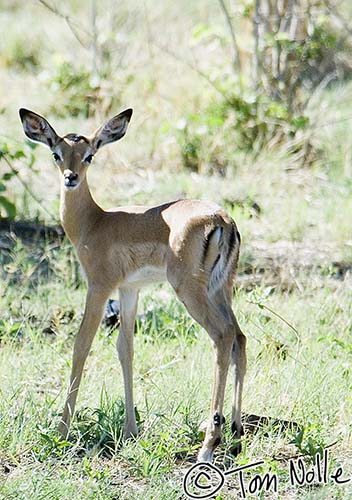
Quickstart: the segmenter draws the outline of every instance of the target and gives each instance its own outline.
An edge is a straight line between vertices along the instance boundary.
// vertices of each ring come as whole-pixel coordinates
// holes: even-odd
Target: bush
[[[75,68],[70,62],[63,62],[57,66],[56,71],[49,79],[48,83],[52,91],[59,96],[51,106],[51,112],[61,117],[65,117],[68,114],[75,116],[82,115],[86,117],[90,116],[92,107],[95,108],[99,100],[98,94],[99,86],[92,81],[90,73],[81,67]],[[62,99],[59,99],[61,94]]]
[[[82,116],[86,118],[94,115],[97,109],[102,110],[106,115],[112,108],[117,109],[120,104],[119,98],[115,94],[113,90],[112,83],[102,79],[93,77],[91,72],[81,66],[77,67],[70,62],[65,61],[58,64],[53,74],[47,76],[47,82],[52,91],[55,96],[55,100],[50,107],[50,111],[54,114],[63,118],[68,115],[75,116]]]
[[[29,168],[32,168],[35,158],[32,150],[37,146],[32,144],[28,148],[20,148],[4,143],[0,143],[0,162],[4,162],[7,167],[8,171],[0,176],[0,220],[2,219],[13,220],[17,214],[17,208],[15,203],[12,199],[12,197],[9,193],[9,184],[12,179],[17,177],[19,173],[17,169],[13,166],[12,161],[25,159]]]
[[[252,50],[244,65],[237,45],[235,30],[231,27],[235,71],[227,77],[228,70],[220,69],[217,79],[209,78],[218,92],[211,102],[207,104],[198,115],[188,114],[176,132],[184,167],[191,170],[223,173],[234,161],[236,151],[257,152],[263,148],[295,141],[293,152],[302,152],[303,163],[312,160],[312,147],[303,133],[308,128],[309,120],[306,111],[310,96],[316,89],[322,88],[341,75],[346,77],[351,74],[352,66],[340,54],[346,54],[350,46],[346,33],[337,30],[328,17],[323,15],[324,3],[307,0],[302,5],[296,0],[292,0],[289,11],[281,12],[279,1],[259,0],[242,10],[242,21],[250,20],[252,27]],[[203,26],[193,31],[193,37],[197,40],[207,38],[212,31],[210,27]],[[231,15],[222,1],[227,18],[227,23],[231,25]],[[223,44],[227,41],[227,37],[221,37]]]
[[[198,115],[190,114],[181,121],[177,128],[177,138],[184,167],[193,171],[224,174],[227,167],[234,164],[238,152],[251,152],[255,154],[271,142],[277,144],[294,139],[298,132],[303,132],[309,123],[308,117],[303,114],[291,113],[285,105],[264,95],[254,93],[245,95],[232,93],[222,99],[213,100],[206,107],[202,113]]]
[[[39,67],[40,63],[39,52],[40,54],[40,45],[39,41],[34,42],[27,39],[15,38],[17,39],[8,42],[6,48],[3,52],[2,59],[5,66],[14,68],[23,71],[31,71]]]

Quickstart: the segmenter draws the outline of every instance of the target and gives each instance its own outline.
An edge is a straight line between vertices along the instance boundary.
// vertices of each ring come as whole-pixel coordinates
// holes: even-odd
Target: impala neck
[[[70,191],[64,188],[63,180],[61,186],[60,209],[60,219],[66,234],[73,244],[76,245],[81,238],[94,224],[99,216],[103,211],[95,202],[90,192],[86,178],[84,178],[78,187],[74,190]]]

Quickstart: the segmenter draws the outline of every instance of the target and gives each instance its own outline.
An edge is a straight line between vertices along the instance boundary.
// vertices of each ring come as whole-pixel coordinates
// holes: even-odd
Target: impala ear
[[[22,107],[19,111],[20,116],[25,134],[31,141],[42,143],[51,149],[54,145],[55,146],[60,138],[45,118],[33,112],[23,108]]]
[[[114,117],[108,121],[103,125],[95,132],[91,138],[91,142],[93,146],[96,150],[105,145],[109,143],[114,142],[122,138],[125,134],[130,120],[133,112],[131,108],[122,112]]]

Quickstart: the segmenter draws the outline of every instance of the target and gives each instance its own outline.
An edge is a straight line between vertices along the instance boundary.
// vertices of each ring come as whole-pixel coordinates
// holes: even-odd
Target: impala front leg
[[[106,291],[92,288],[88,290],[84,315],[78,332],[75,339],[69,388],[61,421],[58,429],[63,438],[66,438],[69,432],[70,422],[73,415],[83,370],[85,362],[91,348],[92,342],[98,328],[104,312],[104,307],[109,295]]]
[[[134,351],[133,347],[135,319],[137,310],[138,300],[138,291],[133,289],[119,289],[120,305],[120,328],[117,345],[118,356],[122,367],[125,393],[125,416],[124,437],[128,438],[132,436],[137,436],[138,430],[135,416],[133,396],[133,355]]]

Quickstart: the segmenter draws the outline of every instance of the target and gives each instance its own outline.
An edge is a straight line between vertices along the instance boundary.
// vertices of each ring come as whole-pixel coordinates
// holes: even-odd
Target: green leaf
[[[172,128],[171,124],[169,122],[165,121],[164,121],[159,128],[158,132],[159,132],[160,135],[168,133]]]
[[[1,144],[0,149],[0,159],[3,155],[4,157],[9,151],[8,146],[5,142],[4,144]]]
[[[18,174],[18,171],[11,171],[13,172],[8,172],[3,175],[2,180],[4,181],[8,181],[12,179],[12,177],[13,177]]]
[[[16,151],[13,155],[14,160],[15,159],[19,159],[22,158],[26,156],[24,152],[21,150]]]
[[[192,38],[195,40],[200,40],[210,35],[214,34],[214,31],[209,25],[201,23],[195,26],[192,31]]]
[[[38,144],[36,143],[34,143],[28,140],[26,140],[26,144],[29,148],[33,150],[37,148],[38,146]]]
[[[7,218],[11,219],[11,220],[15,218],[16,214],[16,207],[14,203],[13,203],[4,196],[0,196],[0,207],[2,206],[4,209],[7,215]]]
[[[302,115],[295,118],[291,121],[292,125],[297,129],[304,129],[309,123],[309,118],[306,116],[305,116]]]
[[[276,41],[290,41],[290,37],[289,33],[281,31],[279,31],[274,37]]]

